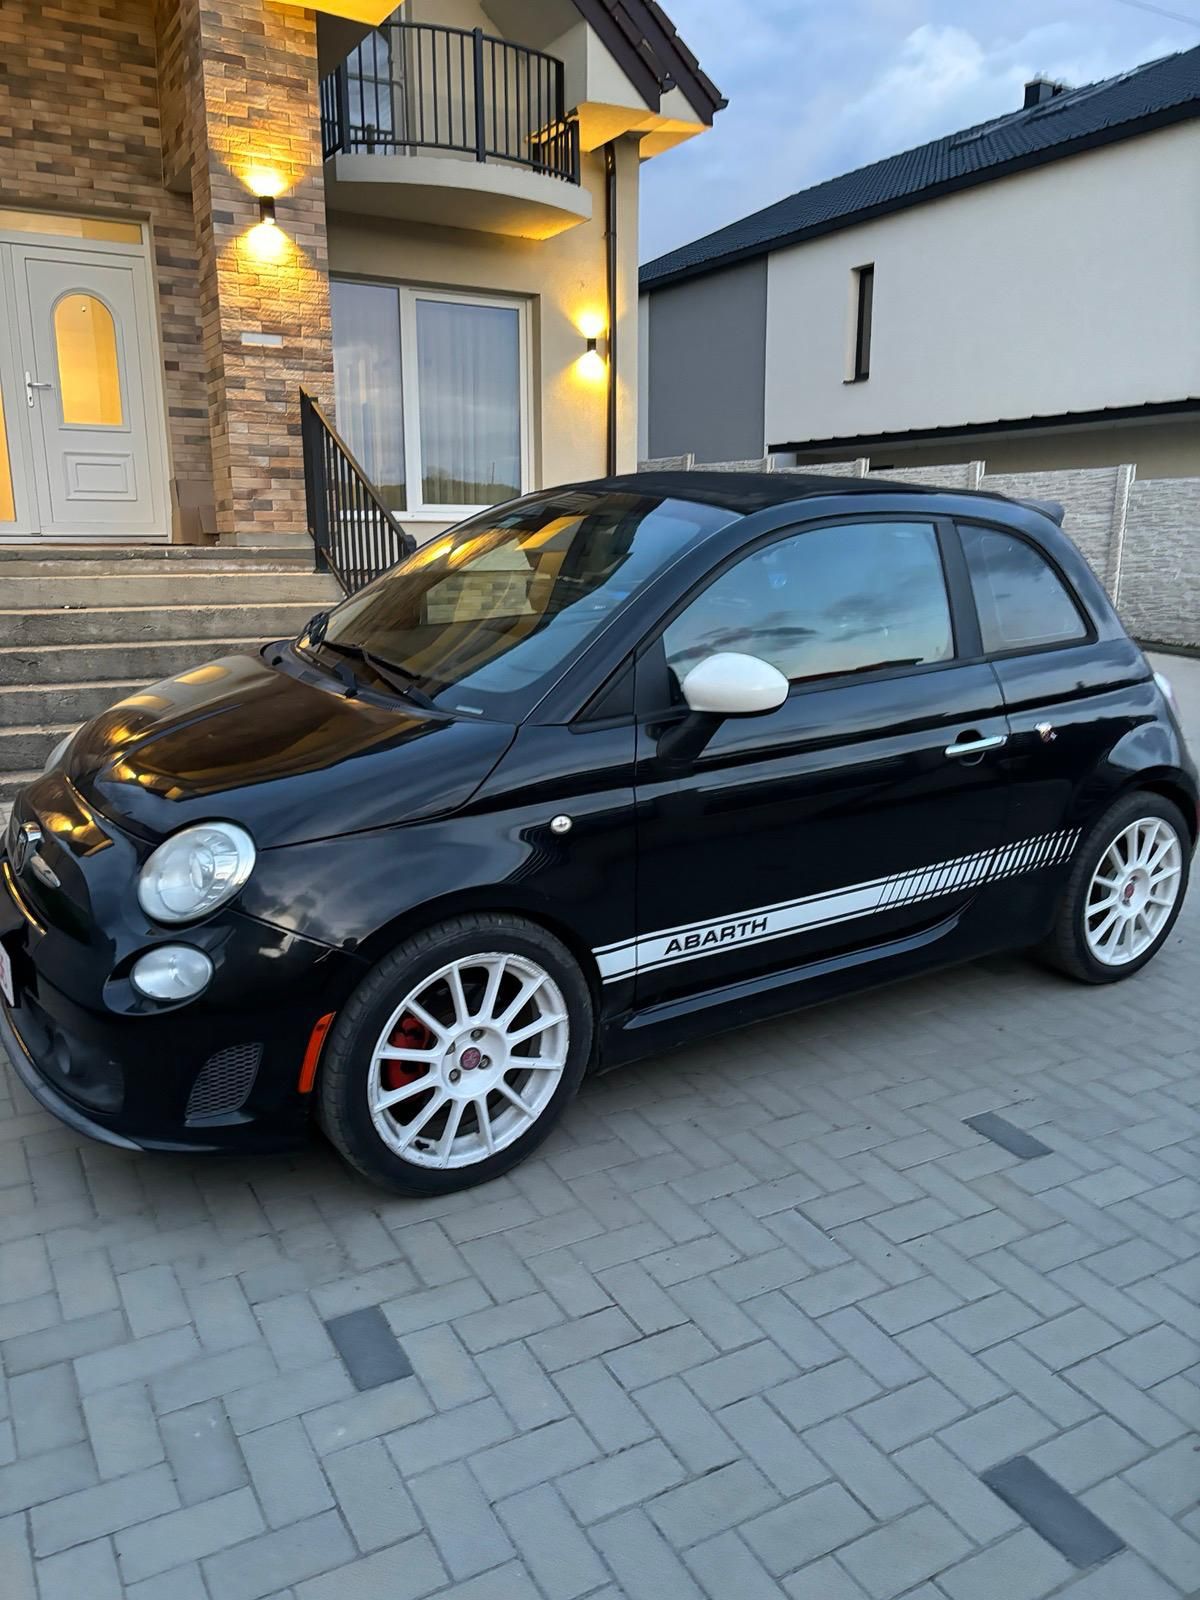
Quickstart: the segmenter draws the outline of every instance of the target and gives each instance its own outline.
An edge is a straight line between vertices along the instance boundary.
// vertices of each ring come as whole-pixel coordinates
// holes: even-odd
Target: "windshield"
[[[599,489],[562,491],[483,513],[428,544],[332,612],[322,641],[301,636],[305,647],[367,653],[421,696],[448,711],[519,721],[635,591],[693,541],[735,519],[728,509],[656,496]]]

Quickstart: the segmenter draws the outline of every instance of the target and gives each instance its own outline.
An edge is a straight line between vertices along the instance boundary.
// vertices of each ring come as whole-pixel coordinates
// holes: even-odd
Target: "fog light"
[[[172,945],[150,951],[138,959],[131,972],[131,982],[139,993],[154,1000],[175,1001],[188,999],[200,993],[210,981],[213,970],[211,959],[201,951],[188,946]]]

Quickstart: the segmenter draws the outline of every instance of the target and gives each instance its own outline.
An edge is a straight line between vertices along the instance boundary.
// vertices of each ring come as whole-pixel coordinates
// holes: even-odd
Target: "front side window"
[[[995,530],[967,525],[960,529],[978,613],[984,650],[991,653],[1053,645],[1086,638],[1087,630],[1075,603],[1053,568],[1034,547],[1018,537]]]
[[[516,497],[527,487],[526,308],[522,302],[468,298],[394,286],[333,280],[331,284],[337,426],[391,511],[456,517]]]
[[[954,653],[952,626],[936,533],[928,523],[882,522],[831,526],[797,534],[755,551],[722,574],[665,629],[664,644],[674,695],[687,672],[707,655],[727,651],[749,654],[769,661],[793,683],[891,667],[914,666],[950,659]]]
[[[323,643],[301,647],[350,655],[366,652],[386,670],[441,709],[462,714],[518,721],[645,583],[694,542],[732,520],[735,514],[723,508],[644,494],[583,490],[533,496],[519,505],[482,514],[423,547],[331,613]]]

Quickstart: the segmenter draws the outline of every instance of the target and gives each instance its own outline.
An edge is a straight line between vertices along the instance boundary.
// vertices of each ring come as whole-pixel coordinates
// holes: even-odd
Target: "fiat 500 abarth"
[[[31,1094],[73,1127],[123,1148],[249,1151],[295,1143],[317,1121],[341,1153],[371,1178],[402,1192],[433,1194],[491,1178],[521,1160],[547,1135],[587,1072],[891,979],[1006,949],[1034,947],[1072,979],[1097,985],[1132,976],[1163,946],[1182,903],[1197,832],[1197,781],[1165,681],[1156,677],[1049,507],[856,480],[692,473],[618,478],[529,496],[463,523],[311,623],[299,638],[217,660],[129,698],[77,731],[15,802],[0,871],[0,1031]]]

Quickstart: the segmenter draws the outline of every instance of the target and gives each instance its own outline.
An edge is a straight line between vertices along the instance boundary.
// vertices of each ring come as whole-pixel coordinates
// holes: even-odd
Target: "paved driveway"
[[[255,1165],[128,1157],[78,1140],[0,1080],[0,1593],[4,1600],[259,1600],[409,1600],[433,1594],[472,1600],[752,1600],[785,1594],[796,1600],[1038,1600],[1162,1600],[1200,1587],[1200,1207],[1200,894],[1195,893],[1166,950],[1144,976],[1107,991],[1085,992],[1014,959],[994,961],[746,1032],[592,1085],[542,1154],[508,1179],[459,1199],[420,1204],[381,1199],[321,1152]],[[991,1111],[1050,1150],[1022,1160],[963,1121]],[[1200,725],[1200,663],[1169,663]],[[1033,1529],[1022,1508],[1078,1560]],[[1053,1498],[1037,1467],[1068,1493]]]

